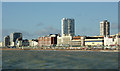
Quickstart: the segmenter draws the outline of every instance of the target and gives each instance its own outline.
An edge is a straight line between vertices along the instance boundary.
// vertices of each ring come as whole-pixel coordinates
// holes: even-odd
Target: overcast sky
[[[106,19],[111,23],[111,34],[114,34],[118,32],[118,3],[116,2],[8,2],[4,2],[2,8],[2,23],[3,37],[6,35],[10,35],[10,33],[15,32],[22,32],[24,38],[32,39],[33,38],[37,38],[40,36],[46,35],[50,34],[61,33],[61,19],[65,17],[66,18],[74,18],[75,20],[75,31],[76,35],[83,35],[92,36],[99,35],[100,31],[100,22]]]

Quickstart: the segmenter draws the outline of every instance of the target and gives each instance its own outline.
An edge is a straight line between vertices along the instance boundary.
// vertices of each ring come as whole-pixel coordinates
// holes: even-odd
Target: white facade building
[[[33,46],[38,46],[38,42],[34,41],[31,41],[30,44],[30,46],[35,47]]]
[[[62,36],[74,36],[75,34],[75,23],[74,19],[64,18],[63,18],[61,22],[62,22],[61,26],[62,24],[61,30]]]
[[[107,46],[114,45],[114,38],[110,37],[106,37],[108,36],[104,37],[104,46]]]
[[[120,45],[120,41],[119,43],[120,39],[120,35],[119,37],[117,33],[116,35],[108,37],[109,36],[104,37],[104,46],[116,46]]]
[[[61,36],[63,37],[57,36],[57,46],[68,45],[69,45],[72,39],[72,36]]]
[[[0,47],[3,47],[4,43],[5,42],[0,42]]]

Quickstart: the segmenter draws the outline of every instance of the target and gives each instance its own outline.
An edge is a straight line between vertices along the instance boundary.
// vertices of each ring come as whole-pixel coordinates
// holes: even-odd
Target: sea
[[[118,69],[119,65],[118,67],[118,53],[116,52],[105,52],[89,51],[63,51],[47,50],[2,50],[2,69]]]

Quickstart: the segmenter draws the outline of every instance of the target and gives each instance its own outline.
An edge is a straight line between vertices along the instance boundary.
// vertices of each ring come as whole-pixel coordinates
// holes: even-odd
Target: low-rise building
[[[104,46],[109,46],[114,45],[114,39],[115,38],[111,37],[106,36],[105,38],[104,36]]]
[[[85,36],[76,36],[72,37],[72,40],[70,41],[70,45],[73,46],[84,46],[85,45],[84,40],[85,40]]]
[[[31,39],[33,40],[29,40],[29,46],[34,47],[34,46],[38,46],[38,40],[36,39]]]
[[[0,47],[3,47],[4,46],[4,42],[0,42]]]
[[[29,42],[26,38],[25,40],[22,40],[22,46],[29,46]]]
[[[10,37],[9,36],[5,36],[4,39],[4,46],[10,46]]]
[[[41,46],[39,47],[44,46],[53,46],[57,44],[57,35],[59,34],[52,35],[51,33],[50,35],[43,37],[39,37],[38,40],[38,46]]]
[[[120,41],[120,36],[117,34],[113,35],[112,35],[104,37],[104,46],[119,46],[120,44],[119,39]]]
[[[10,42],[10,46],[15,46],[15,42]]]
[[[72,38],[72,36],[61,36],[63,37],[59,36],[57,38],[57,46],[61,46],[70,45]]]
[[[17,46],[18,47],[22,47],[22,40],[21,40],[17,41],[16,47]]]
[[[90,37],[86,37],[85,40],[85,46],[103,46],[104,44],[104,36],[92,36]]]
[[[63,37],[58,36],[57,39],[57,46],[67,46],[65,45],[74,46],[84,46],[85,44],[84,45],[84,40],[85,36],[61,36]]]

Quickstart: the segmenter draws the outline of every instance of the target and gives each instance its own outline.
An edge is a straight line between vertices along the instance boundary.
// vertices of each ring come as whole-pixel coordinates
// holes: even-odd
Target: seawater
[[[5,69],[117,69],[118,67],[118,53],[116,52],[99,52],[83,51],[57,51],[41,50],[3,50],[2,53],[2,68]]]

